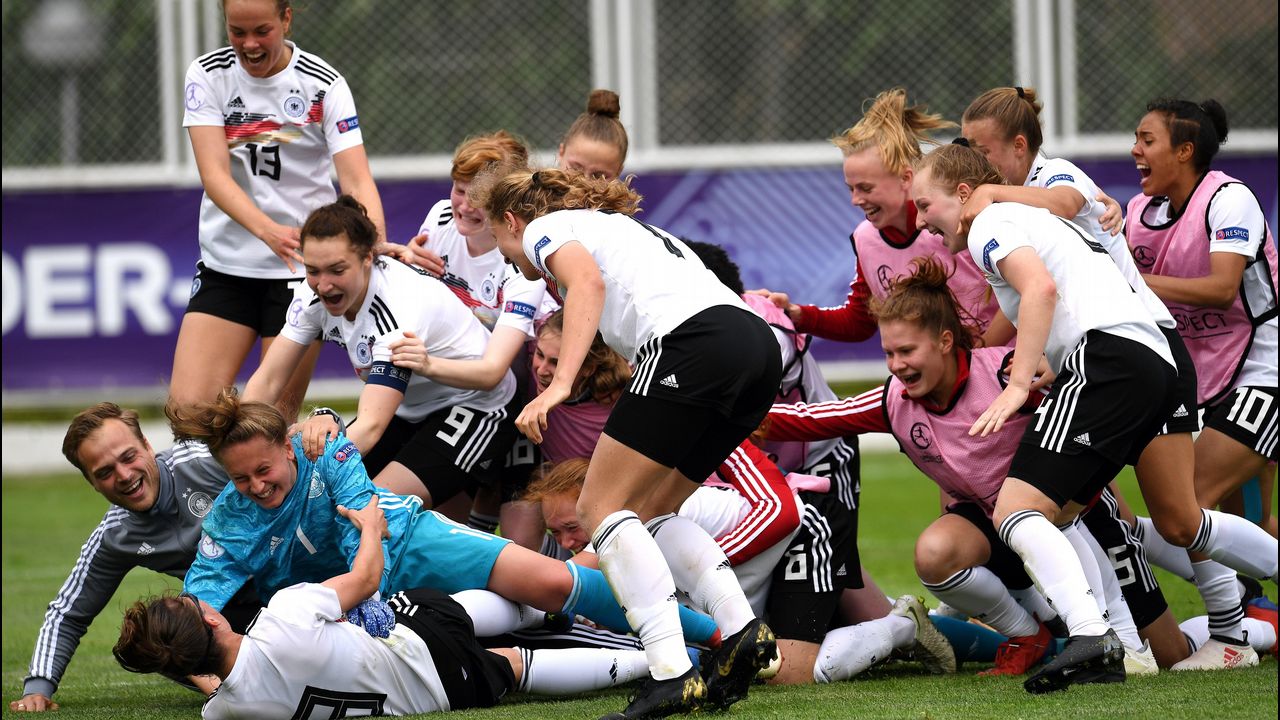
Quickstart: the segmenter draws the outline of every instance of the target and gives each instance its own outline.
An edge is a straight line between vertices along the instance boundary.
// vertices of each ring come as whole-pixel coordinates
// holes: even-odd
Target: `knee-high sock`
[[[651,674],[654,679],[663,680],[680,676],[692,667],[682,636],[673,579],[655,540],[647,531],[634,512],[624,510],[612,513],[603,520],[592,535],[592,542],[597,551],[600,565],[619,604],[625,609],[626,619],[643,641]]]
[[[1076,532],[1092,554],[1100,574],[1101,590],[1107,609],[1107,618],[1124,645],[1135,650],[1143,648],[1143,641],[1140,637],[1114,568],[1107,554],[1084,523],[1077,522]]]
[[[637,650],[618,650],[586,648],[540,649],[536,650],[518,648],[524,668],[518,691],[540,694],[575,694],[623,684],[648,675],[648,668],[645,652]]]
[[[574,579],[574,587],[561,611],[571,615],[581,615],[600,625],[620,631],[632,630],[623,608],[619,606],[605,577],[600,571],[579,566],[574,563],[566,563]],[[705,644],[717,631],[716,623],[708,616],[683,606],[678,606],[681,628],[686,641],[697,644]]]
[[[1232,639],[1238,643],[1243,640],[1241,622],[1244,616],[1239,589],[1234,570],[1212,560],[1192,563],[1197,585],[1204,602],[1208,616],[1210,633]]]
[[[646,524],[671,569],[675,585],[689,594],[692,604],[712,617],[726,638],[736,633],[754,619],[755,615],[723,551],[703,529],[691,520],[674,514],[658,516]]]
[[[954,649],[957,662],[971,661],[978,662],[993,662],[999,646],[1009,639],[1004,635],[977,623],[958,620],[952,617],[934,614],[930,614],[930,619],[938,630],[948,639]]]
[[[1260,654],[1268,653],[1276,644],[1277,640],[1276,630],[1270,623],[1252,618],[1247,617],[1242,621],[1242,626],[1247,635],[1247,641],[1251,647]],[[1179,627],[1191,644],[1191,651],[1193,652],[1209,640],[1210,635],[1208,615],[1194,617],[1182,622]]]
[[[1020,556],[1028,573],[1067,625],[1071,635],[1100,635],[1106,633],[1108,627],[1099,610],[1083,569],[1070,541],[1038,511],[1023,510],[1010,514],[999,527],[999,534],[1002,540]]]
[[[490,637],[538,626],[545,620],[546,613],[530,606],[516,603],[487,590],[464,590],[450,596],[462,606],[472,620],[477,637]]]
[[[1194,582],[1194,574],[1186,549],[1171,544],[1159,534],[1150,518],[1139,516],[1134,531],[1135,535],[1141,543],[1150,563],[1176,575],[1190,582]]]
[[[1017,589],[1010,589],[1009,592],[1018,604],[1040,622],[1047,623],[1054,619],[1059,617],[1058,613],[1048,602],[1039,589],[1033,585],[1027,588]]]
[[[887,617],[850,626],[837,628],[828,632],[820,646],[814,667],[814,680],[818,683],[828,683],[849,679],[878,663],[887,659],[897,645],[893,625],[884,621]],[[914,625],[909,633],[914,636]]]
[[[924,583],[925,587],[940,600],[969,616],[980,620],[1006,636],[1013,637],[1035,635],[1039,627],[1033,616],[1017,603],[1003,584],[990,570],[983,566],[964,569],[938,584]]]
[[[1188,550],[1204,553],[1214,560],[1250,577],[1275,580],[1280,561],[1277,557],[1277,540],[1260,527],[1244,518],[1212,510],[1202,509],[1202,524]]]

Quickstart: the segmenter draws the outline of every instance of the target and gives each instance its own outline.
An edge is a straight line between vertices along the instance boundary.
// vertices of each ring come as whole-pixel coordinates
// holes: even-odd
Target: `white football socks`
[[[541,649],[533,650],[518,647],[524,667],[518,690],[538,694],[575,694],[620,685],[648,675],[648,665],[645,652],[637,650],[614,650],[586,648]]]
[[[969,617],[977,618],[997,631],[1009,637],[1036,635],[1039,626],[1034,617],[1015,600],[1003,583],[985,566],[964,569],[939,584],[925,583],[925,587],[938,599]]]
[[[1084,635],[1095,636],[1105,634],[1109,627],[1102,616],[1072,544],[1062,532],[1036,510],[1022,510],[1009,515],[1000,526],[999,533],[1002,540],[1021,557],[1028,573],[1067,625],[1072,636]]]
[[[646,524],[666,560],[676,586],[688,593],[694,609],[703,611],[715,621],[725,639],[742,629],[756,617],[724,552],[704,530],[690,519],[674,514],[658,516]]]

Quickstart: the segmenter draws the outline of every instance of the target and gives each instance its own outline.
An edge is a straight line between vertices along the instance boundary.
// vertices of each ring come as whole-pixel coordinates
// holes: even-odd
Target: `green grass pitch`
[[[1277,662],[1266,656],[1259,668],[1243,671],[1162,675],[1110,686],[1085,686],[1048,696],[1029,696],[1017,680],[976,678],[977,666],[964,665],[956,678],[925,677],[911,663],[882,666],[851,682],[795,688],[756,687],[748,699],[732,708],[725,718],[998,718],[1190,718],[1277,718]],[[9,717],[8,702],[17,698],[43,612],[67,574],[81,544],[105,511],[101,500],[78,475],[3,478],[3,715]],[[110,654],[124,605],[142,595],[179,585],[176,580],[136,570],[94,624],[72,662],[57,697],[61,718],[198,718],[201,698],[160,678],[133,675],[118,668]],[[898,454],[870,454],[863,459],[859,542],[863,561],[888,594],[925,593],[914,576],[911,564],[913,540],[938,511],[937,490]],[[489,718],[589,718],[620,709],[626,703],[626,688],[562,702],[516,696],[494,709],[457,714],[462,720]],[[1181,619],[1204,612],[1193,586],[1161,572],[1159,576],[1175,614]],[[1130,472],[1123,475],[1122,487],[1131,503],[1141,504]]]

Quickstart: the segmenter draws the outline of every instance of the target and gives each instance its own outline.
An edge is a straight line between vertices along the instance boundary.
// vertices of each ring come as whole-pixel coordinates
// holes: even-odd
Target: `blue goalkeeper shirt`
[[[318,583],[347,572],[359,546],[360,532],[334,509],[338,505],[361,510],[376,491],[392,537],[383,541],[384,567],[381,585],[385,595],[391,569],[408,541],[415,517],[422,510],[419,497],[404,497],[372,485],[355,445],[342,435],[330,440],[316,462],[306,459],[299,434],[291,438],[296,464],[296,482],[279,508],[263,509],[228,483],[204,520],[198,551],[184,581],[184,588],[220,610],[245,583],[251,579],[264,603],[277,591],[301,582]]]

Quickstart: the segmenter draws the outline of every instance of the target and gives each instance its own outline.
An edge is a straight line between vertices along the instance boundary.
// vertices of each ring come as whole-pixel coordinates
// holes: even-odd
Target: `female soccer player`
[[[299,583],[277,593],[244,635],[234,632],[217,608],[190,592],[139,601],[126,610],[114,656],[126,670],[178,678],[196,674],[216,675],[221,683],[202,708],[203,718],[274,718],[307,717],[318,711],[341,717],[353,714],[393,716],[493,706],[509,691],[561,694],[600,689],[645,676],[644,655],[641,651],[485,649],[478,644],[470,619],[458,603],[437,590],[417,589],[398,593],[388,600],[395,616],[382,641],[346,620],[349,612],[376,591],[385,568],[382,545],[389,527],[375,494],[359,511],[337,506],[337,512],[358,530],[359,544],[350,570],[318,583]]]
[[[549,411],[568,399],[595,332],[636,367],[630,386],[615,405],[596,448],[578,509],[598,551],[602,568],[644,642],[654,680],[628,707],[624,716],[689,711],[703,702],[723,708],[744,697],[751,679],[777,652],[772,632],[753,613],[721,551],[702,529],[673,515],[681,502],[749,435],[767,411],[781,376],[781,363],[768,326],[717,280],[680,240],[633,217],[640,197],[624,183],[555,170],[499,172],[472,187],[473,205],[484,208],[503,252],[529,279],[547,278],[549,290],[564,301],[565,321],[559,363],[552,383],[522,411],[516,426],[531,439],[540,442]],[[675,630],[674,589],[678,585],[695,596],[719,598],[712,617],[728,637],[716,657],[709,683],[693,669]],[[676,582],[641,520],[665,524],[664,535],[699,548],[699,565],[674,568],[682,575]]]
[[[1129,201],[1128,242],[1150,288],[1169,306],[1198,371],[1198,402],[1205,410],[1205,426],[1194,448],[1195,494],[1200,508],[1210,508],[1277,458],[1277,253],[1261,207],[1248,187],[1210,166],[1228,131],[1226,113],[1217,101],[1193,102],[1171,99],[1151,102],[1137,128],[1132,153],[1139,171],[1142,193]],[[1252,652],[1243,641],[1239,592],[1231,565],[1256,577],[1275,577],[1277,570],[1276,540],[1244,521],[1248,529],[1262,533],[1262,538],[1236,529],[1233,516],[1207,511],[1192,548],[1194,574],[1209,613],[1212,640],[1174,669],[1214,669],[1252,663]],[[1248,570],[1219,557],[1209,543],[1228,544],[1256,566]]]
[[[378,495],[392,532],[384,547],[388,562],[377,586],[384,598],[404,589],[428,587],[450,593],[480,588],[549,613],[581,614],[611,628],[629,628],[601,573],[552,560],[504,539],[459,525],[432,511],[422,511],[419,499],[397,495],[371,484],[355,443],[340,435],[329,442],[315,462],[304,457],[300,436],[287,437],[284,419],[270,404],[242,401],[228,388],[215,403],[166,407],[175,437],[202,440],[233,480],[207,514],[197,555],[183,585],[219,609],[236,590],[251,579],[264,601],[292,583],[316,581],[344,570],[354,558],[357,545],[356,527],[337,518],[335,505],[358,509]],[[711,622],[690,615],[691,621],[706,621],[691,629],[691,641],[705,641],[717,632]]]
[[[907,272],[914,257],[937,256],[952,272],[950,283],[964,310],[972,316],[981,330],[986,331],[999,311],[978,268],[965,256],[954,257],[946,251],[941,236],[917,225],[917,208],[911,201],[910,190],[914,173],[912,163],[922,156],[920,145],[932,141],[927,132],[955,126],[919,105],[907,107],[906,90],[897,88],[880,93],[858,123],[831,140],[844,154],[843,171],[852,204],[866,215],[851,236],[856,256],[856,274],[844,307],[826,308],[792,303],[787,294],[773,293],[770,298],[788,313],[798,331],[836,340],[855,342],[871,338],[877,326],[868,309],[871,297],[885,297],[894,278]],[[997,322],[998,329],[1008,322]]]
[[[245,400],[278,401],[290,372],[317,336],[344,347],[357,374],[366,382],[359,401],[359,419],[346,431],[378,485],[399,493],[417,495],[430,505],[441,504],[462,491],[474,492],[475,484],[495,482],[515,430],[506,421],[505,406],[514,395],[515,383],[510,371],[490,390],[462,390],[433,382],[392,364],[390,344],[404,337],[419,338],[435,356],[469,359],[482,356],[490,335],[473,315],[442,282],[403,264],[375,257],[376,227],[357,200],[343,195],[337,202],[312,211],[302,229],[302,247],[308,280],[295,291],[280,342],[275,343],[246,385]],[[326,441],[325,432],[306,428],[303,445],[313,459]]]
[[[567,130],[558,147],[557,164],[561,169],[580,173],[600,179],[615,179],[621,176],[629,145],[627,133],[619,118],[620,110],[619,96],[615,92],[605,89],[596,89],[589,94],[585,111],[576,118]]]
[[[1062,616],[1072,636],[1062,654],[1024,684],[1031,693],[1062,689],[1073,682],[1123,681],[1123,648],[1094,602],[1082,563],[1093,559],[1086,553],[1075,554],[1069,541],[1054,525],[1068,522],[1111,481],[1125,463],[1134,462],[1176,406],[1176,366],[1166,339],[1104,248],[1076,226],[1041,209],[1015,203],[995,203],[979,214],[966,234],[959,230],[961,207],[979,184],[1004,182],[1003,177],[979,152],[955,143],[920,159],[912,188],[921,226],[942,234],[952,253],[967,249],[984,272],[1004,312],[1018,330],[1008,384],[969,430],[983,437],[1000,430],[1006,420],[1025,404],[1042,353],[1057,376],[1054,388],[1038,409],[1038,422],[1027,427],[998,496],[993,517],[1001,538],[1021,557],[1034,581]]]
[[[254,343],[261,336],[264,357],[276,340],[301,273],[299,227],[311,209],[335,199],[330,173],[334,168],[343,191],[357,198],[368,209],[379,238],[385,235],[380,197],[370,173],[355,105],[345,79],[321,58],[303,51],[286,39],[291,29],[292,13],[289,0],[223,0],[229,46],[195,59],[186,73],[184,118],[205,192],[201,203],[199,235],[201,258],[177,341],[170,385],[170,399],[180,403],[212,400],[223,387],[232,384]],[[300,354],[281,386],[282,409],[292,418],[302,401],[318,354],[318,345]]]
[[[1159,434],[1143,452],[1134,470],[1159,533],[1178,546],[1206,553],[1239,571],[1254,575],[1264,569],[1263,558],[1276,556],[1274,539],[1241,518],[1201,508],[1195,499],[1193,432],[1198,431],[1196,366],[1178,334],[1173,316],[1146,284],[1123,239],[1103,230],[1103,203],[1090,199],[1101,194],[1096,185],[1077,167],[1064,159],[1046,159],[1039,154],[1041,142],[1040,107],[1033,88],[995,88],[978,97],[964,113],[962,131],[973,147],[983,153],[1011,183],[1024,182],[1021,186],[988,184],[976,188],[964,207],[962,226],[994,201],[1013,201],[1044,208],[1075,223],[1105,249],[1162,330],[1178,364],[1178,403]],[[1136,618],[1162,665],[1168,667],[1185,659],[1190,651],[1151,574],[1142,573],[1123,586]],[[1120,546],[1129,533],[1118,525],[1121,519],[1091,512],[1086,519],[1097,538],[1118,537],[1106,544]],[[1231,606],[1239,614],[1239,598]],[[1146,559],[1139,557],[1133,560],[1141,565]]]

